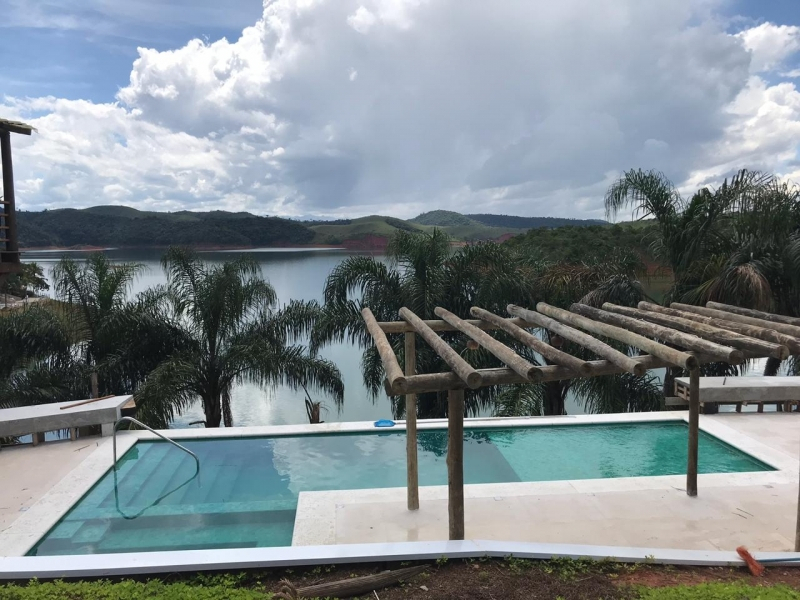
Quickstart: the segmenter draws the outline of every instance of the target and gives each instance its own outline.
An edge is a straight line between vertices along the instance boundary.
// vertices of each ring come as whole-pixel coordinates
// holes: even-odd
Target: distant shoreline
[[[73,246],[69,247],[47,246],[21,247],[19,252],[99,252],[113,250],[165,250],[170,246],[154,245],[152,246],[120,246],[110,247],[88,246]],[[277,250],[284,249],[316,249],[345,250],[350,249],[343,245],[311,244],[304,245],[257,246],[200,245],[194,245],[190,246],[191,249],[199,251],[221,251],[252,250],[273,249]]]

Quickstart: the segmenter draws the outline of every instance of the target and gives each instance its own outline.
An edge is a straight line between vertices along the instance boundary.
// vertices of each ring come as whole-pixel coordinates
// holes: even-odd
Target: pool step
[[[155,502],[163,495],[188,480],[195,473],[195,463],[193,458],[178,448],[170,446],[166,455],[158,464],[152,473],[137,492],[126,484],[120,485],[120,505],[124,507],[149,505]],[[187,484],[190,486],[195,482]]]
[[[224,515],[210,523],[206,520],[194,521],[192,515],[181,518],[169,517],[153,527],[144,527],[132,521],[116,522],[114,527],[96,547],[96,552],[126,552],[172,550],[184,550],[204,548],[237,548],[290,545],[294,520],[294,511],[270,511],[272,512],[253,513],[244,517],[237,515]]]
[[[203,496],[203,500],[210,503],[225,502],[233,497],[233,493],[232,488],[242,469],[235,465],[228,464],[223,466],[213,481],[209,483],[203,480],[203,488],[207,486],[208,490]]]
[[[232,514],[262,513],[274,511],[291,511],[296,510],[297,500],[293,497],[282,496],[275,498],[256,501],[230,502],[170,504],[162,503],[155,505],[133,505],[122,507],[122,513],[130,518],[145,508],[141,515],[129,521],[144,522],[153,517],[176,517],[194,515],[199,517]],[[118,519],[123,516],[116,508],[104,507],[93,511],[91,517],[77,522],[79,528],[80,523],[96,520]],[[69,537],[75,533],[76,529],[72,533],[66,532],[58,537]]]
[[[166,455],[170,448],[170,444],[152,443],[145,444],[137,443],[126,455],[134,451],[138,452],[138,458],[125,461],[120,464],[117,475],[117,485],[121,501],[124,494],[127,490],[128,493],[141,488]],[[93,506],[114,506],[116,501],[114,490],[114,476],[110,472],[101,483],[102,489],[107,490],[101,501]],[[84,502],[80,505],[83,509]],[[89,497],[95,494],[91,492]]]

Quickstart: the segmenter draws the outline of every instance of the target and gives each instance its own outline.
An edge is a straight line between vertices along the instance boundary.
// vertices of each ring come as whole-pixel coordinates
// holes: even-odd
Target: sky
[[[29,210],[120,204],[146,210],[230,210],[291,217],[337,218],[379,214],[408,218],[432,209],[538,216],[604,218],[603,197],[609,186],[629,168],[662,170],[687,197],[702,186],[714,187],[741,168],[763,170],[800,183],[800,2],[796,0],[301,0],[25,0],[0,0],[0,117],[28,121],[39,130],[30,137],[13,136],[18,209]]]

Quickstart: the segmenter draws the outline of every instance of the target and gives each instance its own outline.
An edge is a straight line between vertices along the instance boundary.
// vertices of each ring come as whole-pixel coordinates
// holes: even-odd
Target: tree
[[[146,295],[132,301],[128,299],[131,286],[144,267],[135,263],[113,264],[103,253],[91,253],[83,264],[65,257],[52,269],[53,285],[57,299],[65,304],[63,311],[74,341],[73,354],[90,374],[92,397],[111,393],[120,394],[134,391],[147,372],[174,349],[174,341],[167,323],[154,317]]]
[[[4,293],[23,298],[30,296],[35,296],[40,293],[48,290],[50,286],[47,282],[42,267],[36,263],[22,263],[22,272],[9,275],[3,280],[2,289]]]
[[[22,309],[0,312],[0,408],[28,405],[68,400],[76,397],[73,392],[80,387],[83,372],[72,353],[74,341],[64,316],[56,311],[37,304]]]
[[[161,260],[168,278],[168,285],[152,291],[150,302],[166,315],[178,334],[177,349],[148,375],[145,383],[136,394],[137,406],[150,423],[166,424],[179,412],[198,399],[202,401],[206,427],[232,426],[231,394],[234,384],[248,382],[264,385],[284,384],[296,388],[315,388],[331,395],[339,405],[343,400],[343,386],[338,369],[330,362],[309,353],[303,346],[291,344],[309,331],[319,308],[312,303],[293,302],[280,310],[275,310],[276,296],[274,289],[262,278],[258,264],[248,257],[241,257],[220,265],[209,266],[199,260],[194,252],[172,247]]]

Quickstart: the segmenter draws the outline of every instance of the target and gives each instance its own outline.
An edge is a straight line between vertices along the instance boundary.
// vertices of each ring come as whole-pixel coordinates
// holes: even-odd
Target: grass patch
[[[185,582],[167,583],[157,580],[145,582],[131,581],[111,582],[102,580],[71,582],[57,581],[44,583],[32,582],[25,586],[8,585],[0,587],[0,600],[190,600],[264,600],[272,597],[272,593],[267,593],[263,590],[238,587],[227,585],[193,585]]]
[[[741,582],[733,583],[708,583],[693,585],[683,585],[671,587],[649,588],[638,588],[636,597],[642,600],[800,600],[800,591],[784,585],[766,586],[749,585]]]

